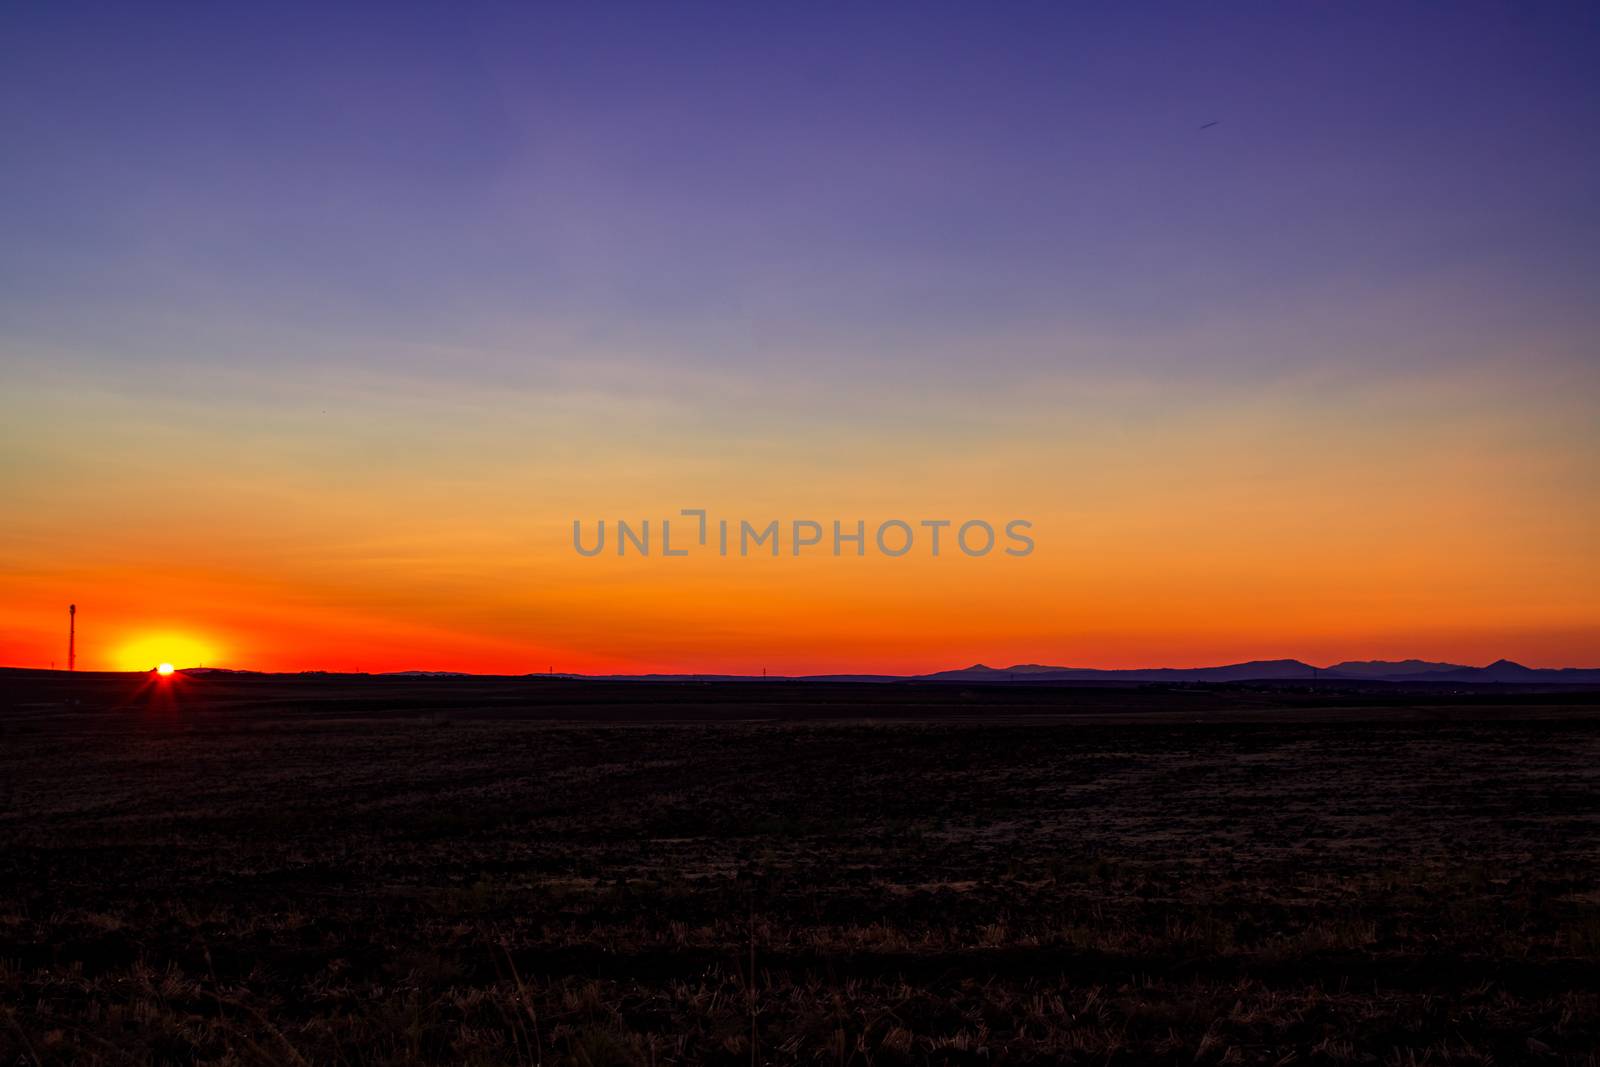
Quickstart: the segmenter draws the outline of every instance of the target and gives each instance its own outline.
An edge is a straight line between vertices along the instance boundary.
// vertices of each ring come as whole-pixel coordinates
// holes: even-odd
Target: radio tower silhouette
[[[76,608],[75,604],[69,604],[69,632],[68,671],[75,671],[75,620]]]

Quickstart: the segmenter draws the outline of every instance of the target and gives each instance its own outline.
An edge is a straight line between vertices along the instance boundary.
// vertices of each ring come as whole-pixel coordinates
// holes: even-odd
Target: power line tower
[[[75,671],[75,620],[76,608],[75,604],[69,604],[69,632],[68,671]]]

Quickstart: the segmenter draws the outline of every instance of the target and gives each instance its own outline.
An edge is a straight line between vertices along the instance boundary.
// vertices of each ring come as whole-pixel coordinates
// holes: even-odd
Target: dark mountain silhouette
[[[1539,683],[1600,684],[1600,669],[1564,668],[1530,668],[1506,659],[1501,659],[1485,667],[1463,667],[1399,676],[1387,680],[1441,683]]]
[[[1459,664],[1407,659],[1400,661],[1347,661],[1335,664],[1325,669],[1325,674],[1343,677],[1381,679],[1412,675],[1428,672],[1468,669]]]
[[[1312,678],[1319,673],[1318,669],[1294,659],[1247,662],[1213,667],[1112,669],[1075,668],[1028,665],[997,669],[980,664],[967,668],[918,676],[920,680],[974,682],[1020,680],[1033,682],[1080,681],[1226,681]]]
[[[1401,661],[1349,661],[1321,669],[1295,659],[1253,661],[1212,667],[1182,668],[1103,669],[1056,667],[1028,664],[996,669],[980,663],[970,667],[916,676],[916,680],[952,682],[1222,682],[1309,679],[1333,681],[1427,682],[1448,684],[1527,683],[1600,684],[1600,669],[1563,668],[1559,669],[1531,668],[1503,659],[1482,668],[1410,659]]]
[[[848,673],[795,676],[710,673],[698,674],[642,674],[586,675],[558,673],[548,677],[571,679],[588,678],[599,681],[719,682],[786,681],[880,683],[897,682],[1059,684],[1084,683],[1163,683],[1275,681],[1374,682],[1427,682],[1437,684],[1512,683],[1600,685],[1600,669],[1533,669],[1503,659],[1483,668],[1411,659],[1399,661],[1351,661],[1320,668],[1296,659],[1274,659],[1204,667],[1111,669],[1081,668],[1035,664],[1020,664],[998,668],[979,663],[968,667],[917,675],[863,674]],[[450,672],[397,672],[423,676],[447,677]],[[542,671],[525,677],[547,677]]]
[[[1482,668],[1463,667],[1441,672],[1429,672],[1428,677],[1433,678],[1443,677],[1452,680],[1458,677],[1479,680],[1514,682],[1538,680],[1550,672],[1527,667],[1504,658]]]

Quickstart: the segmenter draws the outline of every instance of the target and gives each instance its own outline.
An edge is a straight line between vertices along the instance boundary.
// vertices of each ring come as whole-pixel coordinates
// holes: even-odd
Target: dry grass
[[[169,1064],[1168,1063],[1587,1064],[1600,1041],[1600,727],[1590,721],[1363,725],[765,724],[581,726],[427,716],[360,722],[288,711],[190,713],[183,716],[36,715],[6,734],[0,766],[15,798],[0,820],[0,1063]]]

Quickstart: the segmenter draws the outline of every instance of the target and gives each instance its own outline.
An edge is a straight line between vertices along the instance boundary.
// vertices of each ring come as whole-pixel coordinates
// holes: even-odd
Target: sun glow
[[[140,634],[117,647],[114,657],[116,669],[131,671],[149,671],[153,669],[160,675],[169,675],[178,669],[218,663],[218,649],[207,640],[189,634],[169,632]]]

